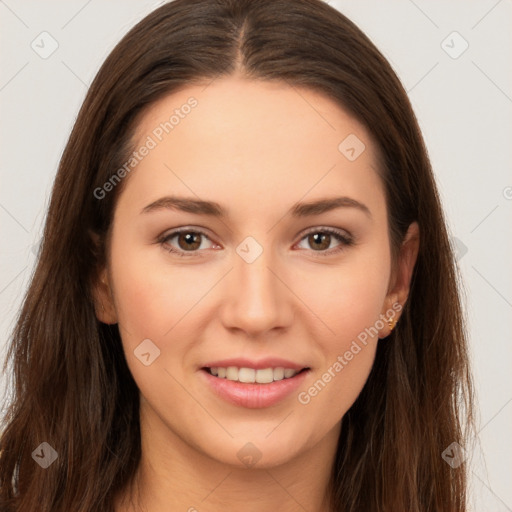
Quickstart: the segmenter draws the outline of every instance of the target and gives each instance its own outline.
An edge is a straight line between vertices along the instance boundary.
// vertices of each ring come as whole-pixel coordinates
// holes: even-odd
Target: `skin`
[[[208,361],[236,356],[258,359],[267,356],[288,358],[312,369],[298,392],[307,391],[349,348],[360,333],[373,325],[395,304],[405,305],[419,244],[417,223],[410,226],[396,267],[392,269],[384,188],[379,176],[375,145],[366,129],[338,105],[321,94],[282,83],[256,82],[235,75],[204,85],[187,87],[155,103],[141,118],[136,131],[136,147],[192,95],[199,103],[137,166],[126,179],[115,210],[107,263],[95,288],[97,316],[103,323],[118,323],[128,364],[141,393],[142,459],[135,485],[118,496],[116,512],[140,510],[129,502],[130,495],[148,512],[207,510],[213,512],[229,509],[253,512],[306,510],[328,512],[326,495],[342,417],[356,399],[369,375],[378,342],[391,332],[386,322],[353,359],[307,404],[300,403],[296,392],[271,408],[247,409],[219,399],[205,384],[199,369]],[[143,207],[169,194],[217,202],[230,212],[225,220],[166,208],[142,214]],[[286,212],[298,201],[306,202],[344,195],[366,204],[372,217],[355,208],[340,208],[310,217],[294,218]],[[166,250],[169,246],[186,253],[186,244],[180,236],[159,243],[160,236],[182,226],[207,232],[192,257],[181,257]],[[332,237],[323,245],[305,234],[310,228],[331,227],[352,235],[356,243],[350,246]],[[349,161],[337,147],[350,134],[355,134],[367,147],[355,161]],[[147,367],[133,354],[136,347],[147,337],[160,349],[160,356]],[[249,264],[237,254],[236,247],[249,235],[264,249],[257,259]],[[250,441],[262,456],[254,467],[246,467],[236,453]]]

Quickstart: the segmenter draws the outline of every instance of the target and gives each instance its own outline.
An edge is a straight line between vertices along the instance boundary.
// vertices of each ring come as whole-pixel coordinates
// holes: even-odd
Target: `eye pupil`
[[[310,242],[312,241],[313,243],[312,245],[316,244],[320,244],[320,247],[316,247],[321,250],[329,248],[330,242],[330,236],[332,235],[328,234],[319,232],[313,234],[309,236]],[[327,243],[324,242],[327,240]]]
[[[201,235],[197,233],[188,232],[186,233],[180,233],[178,236],[178,243],[181,249],[188,250],[198,249],[201,245],[200,238]],[[185,239],[185,244],[180,243]]]

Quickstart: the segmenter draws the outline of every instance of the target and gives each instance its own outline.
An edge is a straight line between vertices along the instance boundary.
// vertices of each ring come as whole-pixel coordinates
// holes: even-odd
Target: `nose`
[[[270,250],[264,250],[257,259],[249,263],[237,254],[234,255],[234,268],[226,277],[225,285],[226,289],[223,295],[223,304],[221,308],[221,319],[226,329],[233,331],[243,331],[247,337],[262,337],[272,330],[281,330],[290,326],[294,318],[293,294],[290,289],[293,289],[293,284],[287,282],[291,279],[289,273],[282,270],[282,265],[278,265],[276,259],[272,257]]]

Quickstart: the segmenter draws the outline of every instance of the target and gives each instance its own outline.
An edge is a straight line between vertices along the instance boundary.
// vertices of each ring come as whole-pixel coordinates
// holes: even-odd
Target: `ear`
[[[417,222],[410,223],[410,225],[400,249],[396,266],[393,272],[388,293],[385,299],[381,316],[384,320],[384,328],[379,331],[379,338],[385,338],[390,334],[400,316],[409,294],[412,276],[419,250],[419,227]],[[387,320],[392,320],[392,327],[389,326]]]
[[[110,284],[108,272],[106,268],[101,268],[95,275],[92,284],[92,293],[94,301],[95,313],[98,320],[103,323],[108,324],[114,324],[118,322],[116,309],[115,309],[111,285]],[[95,233],[90,233],[93,242],[98,248],[99,238]]]
[[[93,292],[96,316],[99,321],[106,324],[114,324],[118,322],[109,279],[106,269],[103,269],[97,279],[97,281],[93,286]]]

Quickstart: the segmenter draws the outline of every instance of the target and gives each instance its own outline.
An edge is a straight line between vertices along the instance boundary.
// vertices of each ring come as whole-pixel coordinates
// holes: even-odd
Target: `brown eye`
[[[325,250],[329,248],[332,235],[320,232],[308,235],[308,242],[310,245],[312,247],[319,250]]]
[[[304,240],[307,246],[306,249],[309,249],[321,256],[327,256],[335,254],[354,244],[354,239],[347,233],[330,228],[317,228],[307,233],[301,240],[302,244]],[[332,241],[338,241],[337,245],[331,247]]]
[[[203,251],[199,249],[207,249],[212,247],[205,246],[203,242],[208,241],[213,244],[204,232],[188,229],[180,229],[163,236],[159,241],[163,248],[169,252],[182,256],[200,256]]]
[[[185,250],[195,250],[199,248],[201,244],[201,234],[194,232],[183,232],[176,235],[177,237],[179,248]]]

